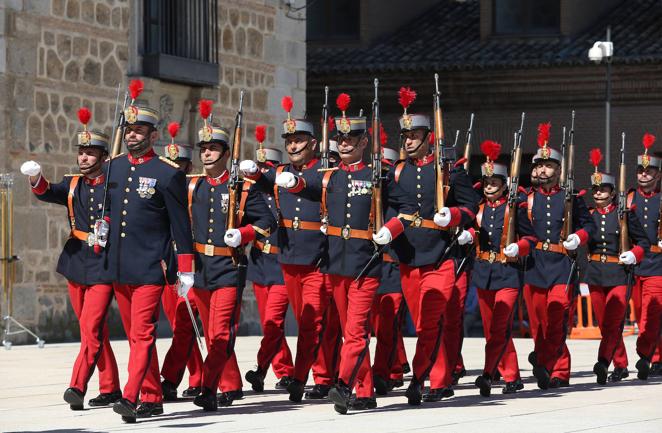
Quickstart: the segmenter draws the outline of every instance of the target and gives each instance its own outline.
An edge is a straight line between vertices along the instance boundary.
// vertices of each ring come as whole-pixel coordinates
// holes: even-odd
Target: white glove
[[[662,248],[662,240],[659,240],[658,243],[658,247],[661,248]]]
[[[443,207],[437,214],[436,212],[433,219],[434,223],[441,227],[445,227],[449,225],[451,220],[451,213],[449,208],[447,207]]]
[[[637,263],[636,258],[633,252],[631,251],[624,251],[619,257],[620,262],[626,265],[633,265]]]
[[[41,172],[41,168],[40,164],[34,161],[27,161],[22,164],[20,168],[21,173],[28,176],[38,176]]]
[[[508,245],[503,249],[503,253],[508,257],[514,257],[518,256],[519,252],[519,247],[516,243],[512,243]]]
[[[241,232],[237,229],[231,229],[227,230],[224,236],[224,240],[226,244],[230,247],[238,247],[241,243],[242,235],[241,237]]]
[[[278,174],[274,182],[280,187],[287,188],[292,188],[297,184],[297,179],[295,175],[289,172],[283,172]]]
[[[470,232],[466,230],[462,230],[461,234],[458,236],[457,240],[459,245],[473,244],[473,237]]]
[[[257,165],[254,161],[250,160],[245,160],[240,162],[240,167],[239,165],[240,170],[244,176],[251,176],[256,174],[258,170],[258,166]]]
[[[374,242],[379,245],[385,245],[391,242],[392,238],[392,234],[388,228],[384,226],[377,233],[372,235]]]
[[[187,297],[189,291],[194,283],[194,272],[182,272],[178,274],[177,294],[181,297]]]
[[[94,227],[94,234],[97,244],[103,248],[105,248],[108,238],[109,228],[109,224],[106,220],[100,219],[96,219]]]
[[[568,250],[573,250],[577,249],[580,244],[580,239],[578,235],[573,233],[573,234],[569,235],[567,239],[563,242],[563,246]]]

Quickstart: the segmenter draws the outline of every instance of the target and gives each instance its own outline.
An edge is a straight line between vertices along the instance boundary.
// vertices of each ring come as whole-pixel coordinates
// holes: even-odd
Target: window
[[[144,38],[143,71],[145,75],[165,80],[203,86],[218,84],[219,77],[218,56],[218,0],[144,0]]]
[[[560,33],[560,0],[493,0],[493,23],[494,33],[500,35],[551,35]]]
[[[308,0],[306,20],[307,30],[307,39],[310,41],[326,41],[330,40],[339,41],[357,41],[360,37],[360,0]]]

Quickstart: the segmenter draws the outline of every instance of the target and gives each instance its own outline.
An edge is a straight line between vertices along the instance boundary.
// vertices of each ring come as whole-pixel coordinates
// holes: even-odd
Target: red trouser
[[[313,265],[301,265],[281,264],[284,280],[299,328],[293,378],[305,383],[313,363],[317,357],[323,326],[323,319],[328,303],[328,298],[325,286],[325,276]]]
[[[447,364],[443,363],[443,358],[439,358],[432,370],[439,369],[439,375],[444,377],[455,372],[460,372],[464,367],[461,351],[464,337],[464,329],[463,325],[464,317],[464,310],[468,284],[468,272],[464,271],[456,280],[453,290],[453,294],[448,304],[444,318],[442,343],[447,357]],[[445,369],[450,369],[450,373],[446,373]],[[438,375],[434,371],[433,376]],[[444,386],[449,386],[452,382],[449,383]]]
[[[400,329],[400,331],[398,339],[397,358],[397,362],[401,367],[408,363],[407,356],[405,348],[403,335],[402,333],[402,329]],[[403,321],[404,321],[406,314],[406,312],[404,316],[403,314]]]
[[[338,311],[333,298],[333,289],[328,280],[328,276],[325,276],[325,284],[328,303],[324,317],[321,340],[317,357],[312,366],[313,379],[315,384],[326,385],[334,385],[337,379],[340,357],[340,352],[342,345],[342,333]]]
[[[373,374],[387,380],[389,379],[398,380],[403,380],[403,372],[401,358],[401,346],[402,336],[401,327],[404,320],[405,307],[404,296],[400,293],[388,293],[386,294],[377,294],[374,301],[372,311],[374,332],[377,340],[373,365]]]
[[[159,403],[163,400],[159,374],[158,359],[156,348],[156,326],[159,314],[159,304],[164,286],[156,285],[133,285],[114,283],[113,286],[124,328],[129,340],[130,350],[128,365],[128,379],[123,392],[123,398],[137,404],[139,393],[141,402]]]
[[[641,319],[639,325],[639,335],[637,341],[637,352],[640,357],[651,361],[660,342],[660,333],[662,325],[662,276],[638,276],[641,284]],[[660,360],[654,360],[656,363]]]
[[[229,287],[227,288],[219,288],[214,291],[194,288],[191,290],[203,325],[204,335],[208,354],[203,365],[203,385],[213,390],[216,386],[223,392],[241,390],[243,385],[234,350],[234,341],[239,322],[241,296],[238,296],[236,288]],[[223,359],[224,365],[219,367],[213,364],[219,358]],[[216,383],[209,374],[220,374],[220,381],[216,376]],[[205,366],[211,367],[209,373],[205,375]],[[211,358],[212,350],[215,345],[215,355]],[[225,351],[221,346],[225,345]]]
[[[357,398],[374,397],[372,371],[370,365],[370,355],[369,350],[371,323],[370,315],[374,298],[379,286],[379,279],[371,277],[364,277],[355,282],[353,277],[348,277],[336,275],[329,275],[329,279],[334,291],[334,298],[338,311],[344,339],[340,356],[339,379],[351,389],[355,387]]]
[[[486,340],[484,372],[494,378],[497,368],[506,382],[512,382],[520,378],[517,354],[512,339],[512,326],[514,314],[514,307],[518,297],[518,288],[503,288],[498,290],[488,290],[478,289],[477,292],[480,311]]]
[[[448,305],[454,293],[455,277],[455,266],[453,260],[446,260],[436,271],[433,265],[418,267],[411,267],[400,263],[401,280],[403,292],[414,321],[418,338],[413,363],[413,369],[414,377],[422,384],[429,376],[431,389],[439,389],[451,383],[451,369],[432,369],[437,361],[441,365],[448,365],[447,354],[442,348],[443,324]]]
[[[566,284],[560,284],[547,288],[542,288],[531,285],[531,300],[542,329],[542,334],[537,336],[539,342],[536,346],[538,364],[546,368],[551,377],[555,377],[567,382],[570,378],[570,354],[567,347],[566,342],[571,310],[570,306],[573,289],[572,285],[566,292]]]
[[[109,334],[106,319],[106,315],[112,299],[113,291],[111,284],[102,284],[88,286],[68,281],[68,289],[71,303],[74,311],[79,321],[81,340],[80,350],[75,361],[70,383],[70,387],[74,388],[85,394],[87,390],[87,385],[97,365],[99,374],[99,389],[101,393],[111,393],[120,389],[118,370],[116,362],[109,340]]]
[[[189,387],[200,387],[202,380],[202,366],[203,362],[190,315],[184,299],[178,296],[175,286],[167,285],[163,291],[162,300],[163,309],[173,331],[173,335],[171,345],[164,359],[161,371],[162,378],[178,386],[182,380],[185,368],[188,367],[189,373]],[[198,311],[190,291],[188,297],[194,314]]]
[[[285,319],[289,303],[287,289],[284,285],[275,285],[267,286],[253,283],[253,287],[263,332],[263,336],[257,356],[257,364],[261,371],[266,372],[270,363],[277,378],[285,376],[292,378],[294,371],[292,356],[285,337]]]
[[[532,299],[532,289],[530,284],[524,284],[523,289],[523,297],[526,305],[528,316],[529,328],[531,337],[534,341],[534,351],[536,351],[537,346],[541,340],[537,336],[542,336],[542,332],[540,321],[536,313],[536,309],[534,307]]]
[[[601,340],[598,353],[598,360],[609,366],[613,360],[615,368],[626,368],[628,364],[627,356],[624,345],[622,332],[627,306],[626,294],[627,286],[623,285],[608,287],[593,285],[589,285],[591,304],[601,332]]]
[[[642,299],[641,278],[643,277],[635,276],[635,281],[633,285],[631,299],[633,300],[634,308],[635,318],[640,328],[641,318]],[[657,345],[657,347],[651,361],[658,363],[662,361],[661,353],[662,347],[662,335],[661,335]]]

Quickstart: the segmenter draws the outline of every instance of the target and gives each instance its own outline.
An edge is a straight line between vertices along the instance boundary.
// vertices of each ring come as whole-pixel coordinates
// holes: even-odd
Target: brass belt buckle
[[[265,242],[262,248],[262,252],[268,254],[270,253],[271,249],[271,244],[269,242]]]
[[[549,242],[544,242],[542,245],[542,249],[543,251],[547,251],[549,250],[549,246],[550,246]]]
[[[292,229],[296,231],[297,230],[299,230],[300,222],[298,217],[295,217],[292,224]]]
[[[490,251],[488,261],[490,262],[488,263],[493,263],[495,261],[497,254],[495,251]]]
[[[413,222],[414,227],[418,228],[421,227],[423,220],[424,219],[419,216],[415,218]]]
[[[606,263],[607,261],[607,255],[603,254],[600,255],[600,260],[602,263]]]
[[[206,244],[205,246],[204,253],[206,256],[214,256],[214,245],[210,244]]]
[[[344,226],[341,231],[342,238],[346,240],[350,239],[351,235],[351,227],[347,226]]]
[[[95,243],[95,236],[93,232],[91,232],[87,234],[87,242],[88,246],[93,247]]]

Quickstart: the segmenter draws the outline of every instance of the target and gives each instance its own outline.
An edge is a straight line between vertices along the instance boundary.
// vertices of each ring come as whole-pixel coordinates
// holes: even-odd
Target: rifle
[[[514,137],[514,142],[511,160],[509,184],[507,204],[508,208],[509,216],[508,224],[505,228],[506,238],[504,247],[514,242],[516,238],[517,216],[517,202],[519,191],[519,181],[521,161],[521,142],[525,117],[524,111],[521,116],[521,120],[520,127]],[[508,258],[507,261],[517,261],[517,258]]]
[[[470,118],[470,122],[469,127],[466,133],[465,147],[463,156],[465,160],[464,165],[464,169],[468,174],[469,168],[469,162],[471,154],[471,145],[472,133],[474,118],[474,113],[471,113]]]
[[[382,180],[382,151],[381,146],[378,89],[379,82],[377,78],[374,79],[374,99],[372,105],[372,197],[373,221],[371,221],[372,231],[376,234],[383,226]],[[368,262],[357,276],[354,281],[358,281],[365,273],[370,266],[381,254],[383,250],[383,246],[375,247],[375,252]]]
[[[240,202],[240,195],[242,191],[242,185],[239,168],[241,152],[243,113],[243,104],[244,90],[240,90],[240,98],[238,111],[235,120],[235,127],[232,148],[231,164],[230,175],[228,181],[228,191],[229,195],[228,202],[228,212],[226,222],[226,231],[232,229],[236,228],[239,223],[237,220],[238,207]],[[246,265],[242,247],[232,248],[232,253],[233,263],[239,268],[243,268],[245,274]]]
[[[627,207],[626,171],[625,160],[625,134],[623,131],[622,136],[622,141],[620,151],[619,181],[618,186],[618,215],[620,230],[619,235],[620,253],[630,250],[630,243],[628,226],[627,221],[627,213],[629,210]]]
[[[571,120],[571,126],[569,136],[569,144],[567,150],[567,162],[565,156],[562,158],[565,163],[565,173],[562,172],[564,181],[563,186],[565,190],[564,220],[561,235],[562,240],[566,240],[569,235],[573,233],[573,223],[574,187],[574,134],[575,112],[573,109]],[[566,294],[572,280],[573,274],[578,273],[577,258],[577,252],[576,250],[567,252],[572,262],[571,269],[566,286]],[[564,142],[565,140],[565,127],[564,129]]]
[[[322,134],[322,139],[320,144],[320,148],[321,162],[322,169],[329,169],[329,145],[328,116],[329,118],[328,109],[328,105],[329,87],[325,86],[324,92],[325,92],[323,108],[322,115],[323,115]]]

